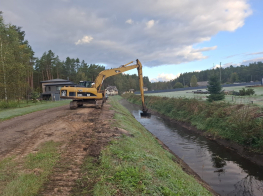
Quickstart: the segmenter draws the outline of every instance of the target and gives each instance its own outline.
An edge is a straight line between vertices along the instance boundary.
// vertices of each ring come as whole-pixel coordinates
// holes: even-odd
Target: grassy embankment
[[[83,178],[78,182],[79,186],[75,190],[76,195],[148,195],[212,195],[204,188],[192,177],[186,174],[177,163],[174,162],[175,157],[167,151],[163,149],[154,137],[130,114],[128,110],[121,105],[118,101],[120,97],[110,97],[112,109],[116,111],[113,123],[113,127],[118,127],[127,130],[131,136],[126,135],[112,140],[110,144],[102,151],[99,159],[90,156],[86,158],[84,165],[83,163],[82,172]]]
[[[145,96],[145,102],[147,107],[176,120],[189,123],[208,134],[213,136],[227,139],[235,142],[256,152],[263,152],[263,120],[261,116],[261,109],[252,105],[233,104],[225,102],[215,102],[211,103],[195,99],[179,98],[156,97],[152,96]],[[141,100],[140,96],[132,94],[125,94],[124,97],[133,103],[141,104]]]
[[[37,153],[31,153],[25,157],[19,160],[15,157],[7,158],[1,161],[0,162],[0,195],[5,196],[26,196],[37,195],[37,194],[50,174],[53,168],[59,159],[59,154],[57,148],[59,144],[52,141],[49,141],[40,146]]]
[[[56,107],[69,104],[69,100],[65,100],[63,101],[59,101],[53,102],[49,101],[45,101],[34,103],[30,102],[26,103],[27,102],[21,103],[19,105],[16,103],[11,104],[11,101],[10,103],[11,105],[7,108],[0,107],[0,122],[14,117],[23,115],[34,112],[47,109]]]

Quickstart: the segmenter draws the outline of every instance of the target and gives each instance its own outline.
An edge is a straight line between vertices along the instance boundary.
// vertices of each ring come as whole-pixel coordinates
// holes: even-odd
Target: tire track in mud
[[[101,109],[94,109],[87,114],[83,111],[86,109],[82,109],[77,113],[71,116],[71,121],[78,124],[78,128],[67,144],[62,147],[61,152],[61,156],[60,161],[56,165],[48,182],[44,186],[42,190],[39,195],[49,196],[54,195],[58,196],[61,195],[71,195],[72,189],[76,186],[76,181],[81,178],[80,174],[81,167],[86,156],[90,156],[99,157],[101,151],[108,143],[113,137],[118,135],[115,129],[110,129],[110,120],[112,119],[114,112],[109,110],[109,105],[105,104],[105,106]]]
[[[11,154],[16,155],[20,155],[26,147],[30,145],[30,143],[38,139],[39,131],[42,132],[39,128],[45,125],[54,123],[58,119],[65,116],[69,115],[75,112],[70,110],[68,106],[60,106],[60,107],[44,110],[16,117],[9,120],[4,121],[0,123],[0,160]]]
[[[71,115],[67,117],[70,122],[73,122],[68,126],[74,126],[75,124],[76,129],[75,133],[71,137],[68,142],[64,144],[60,150],[61,155],[60,160],[56,165],[53,170],[48,182],[44,185],[43,189],[40,193],[40,195],[44,195],[48,196],[53,195],[69,195],[72,188],[75,184],[75,182],[78,178],[80,172],[80,168],[82,164],[84,158],[87,153],[84,149],[85,149],[84,141],[83,134],[85,132],[90,133],[95,125],[93,122],[100,114],[101,110],[97,110],[93,109],[88,113],[82,111],[86,108],[82,108],[78,113]]]

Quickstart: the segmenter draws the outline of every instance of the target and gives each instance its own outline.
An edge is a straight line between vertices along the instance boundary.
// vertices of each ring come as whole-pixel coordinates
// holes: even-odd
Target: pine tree
[[[193,87],[197,87],[198,86],[197,81],[197,79],[195,75],[194,74],[191,78],[190,82],[190,86]]]
[[[210,77],[208,83],[208,89],[207,89],[210,94],[211,95],[207,96],[209,102],[215,101],[222,100],[225,98],[224,92],[222,91],[222,87],[220,83],[219,77],[215,75],[214,75]]]

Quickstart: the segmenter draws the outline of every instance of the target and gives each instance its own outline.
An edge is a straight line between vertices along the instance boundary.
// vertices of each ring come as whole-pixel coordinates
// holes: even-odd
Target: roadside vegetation
[[[146,96],[145,99],[146,106],[151,109],[179,121],[190,123],[199,129],[204,131],[208,135],[224,138],[237,143],[251,150],[263,153],[263,115],[260,108],[253,105],[235,104],[224,102],[211,102],[200,101],[196,99],[180,98],[173,98],[150,96]],[[132,94],[125,94],[122,96],[134,104],[141,104],[141,100],[140,96]]]
[[[211,193],[201,186],[193,177],[186,174],[178,164],[173,161],[175,159],[174,155],[163,149],[156,139],[130,114],[128,110],[121,105],[118,101],[122,97],[116,96],[110,98],[111,109],[116,110],[112,127],[117,127],[127,131],[127,133],[112,140],[108,146],[101,152],[101,156],[98,158],[88,156],[85,161],[82,168],[82,179],[79,180],[78,185],[74,191],[73,190],[74,195],[161,195],[211,195]]]
[[[0,122],[4,120],[10,119],[14,117],[23,115],[34,112],[47,109],[69,104],[69,100],[62,100],[64,101],[59,101],[53,102],[49,101],[35,102],[37,103],[29,102],[23,102],[18,105],[16,101],[11,101],[9,102],[10,106],[8,109],[4,108],[4,109],[0,107]],[[1,102],[0,103],[1,105],[3,102],[6,103],[5,101]],[[12,106],[14,107],[11,107]]]
[[[49,175],[50,175],[53,168],[59,159],[59,155],[58,150],[59,143],[53,142],[52,140],[41,145],[36,153],[31,153],[26,156],[22,158],[14,157],[10,157],[0,161],[0,195],[5,196],[22,196],[37,195],[43,185],[47,180]]]

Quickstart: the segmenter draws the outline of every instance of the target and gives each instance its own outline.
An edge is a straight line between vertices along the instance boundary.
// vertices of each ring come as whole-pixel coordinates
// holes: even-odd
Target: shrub
[[[208,91],[210,95],[208,96],[207,97],[209,102],[223,100],[225,97],[225,95],[223,91],[222,92],[222,87],[220,83],[219,78],[215,75],[214,75],[209,78],[208,86],[206,87],[208,87]]]
[[[246,90],[245,88],[241,88],[243,89],[239,90],[239,94],[240,96],[244,96],[249,95],[249,96],[255,94],[255,93],[254,89],[248,89]]]

